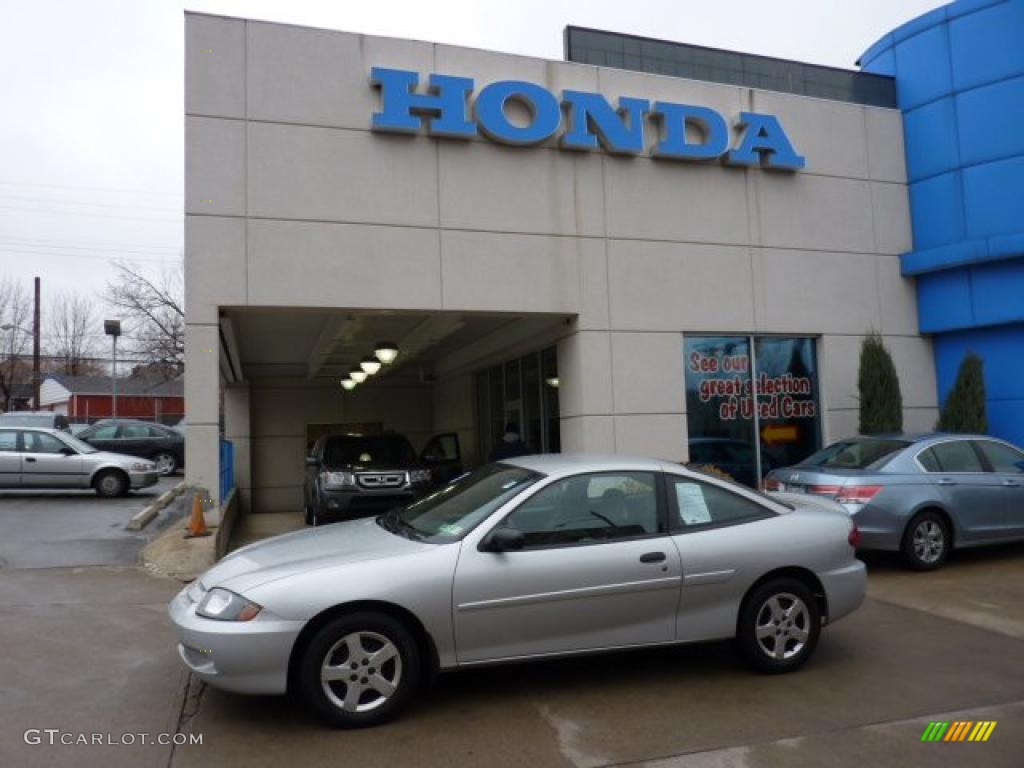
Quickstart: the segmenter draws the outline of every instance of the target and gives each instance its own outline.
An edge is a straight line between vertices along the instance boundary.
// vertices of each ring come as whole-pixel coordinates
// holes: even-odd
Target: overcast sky
[[[0,273],[22,277],[29,288],[32,275],[43,277],[44,298],[56,290],[100,291],[111,273],[109,260],[123,258],[155,271],[179,256],[183,246],[183,5],[171,0],[0,0],[4,31],[0,61]],[[562,29],[574,24],[850,68],[861,52],[889,29],[943,3],[928,0],[735,0],[726,4],[685,0],[648,0],[638,3],[603,0],[521,0],[494,2],[479,0],[348,1],[334,0],[190,0],[185,7],[191,10],[456,44],[556,59],[562,58]]]

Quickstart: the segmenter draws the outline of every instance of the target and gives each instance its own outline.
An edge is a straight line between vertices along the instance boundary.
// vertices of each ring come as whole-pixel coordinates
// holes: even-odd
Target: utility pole
[[[35,410],[40,410],[40,341],[41,328],[40,323],[40,305],[41,283],[40,277],[36,276],[34,280],[34,313],[33,336],[33,405]]]

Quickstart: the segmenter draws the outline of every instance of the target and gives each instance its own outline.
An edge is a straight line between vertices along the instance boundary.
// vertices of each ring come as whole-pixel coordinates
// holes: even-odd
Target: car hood
[[[435,546],[408,539],[385,530],[372,518],[368,518],[317,527],[282,535],[246,546],[229,555],[199,578],[204,591],[219,586],[240,593],[271,581],[308,571],[371,560],[405,556]]]
[[[80,454],[81,458],[95,463],[128,464],[142,462],[153,463],[148,460],[136,456],[105,451],[97,451],[97,452],[86,454]]]

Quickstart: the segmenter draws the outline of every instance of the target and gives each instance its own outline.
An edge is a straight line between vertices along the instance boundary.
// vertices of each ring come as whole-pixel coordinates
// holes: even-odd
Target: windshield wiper
[[[413,540],[417,540],[421,538],[419,531],[401,517],[402,507],[395,507],[377,518],[377,523],[390,532]]]

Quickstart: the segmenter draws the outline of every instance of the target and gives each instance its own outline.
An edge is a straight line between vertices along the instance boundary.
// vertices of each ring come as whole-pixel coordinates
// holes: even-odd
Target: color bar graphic
[[[961,742],[965,741],[982,742],[988,740],[995,728],[997,721],[931,721],[921,736],[921,742]]]

